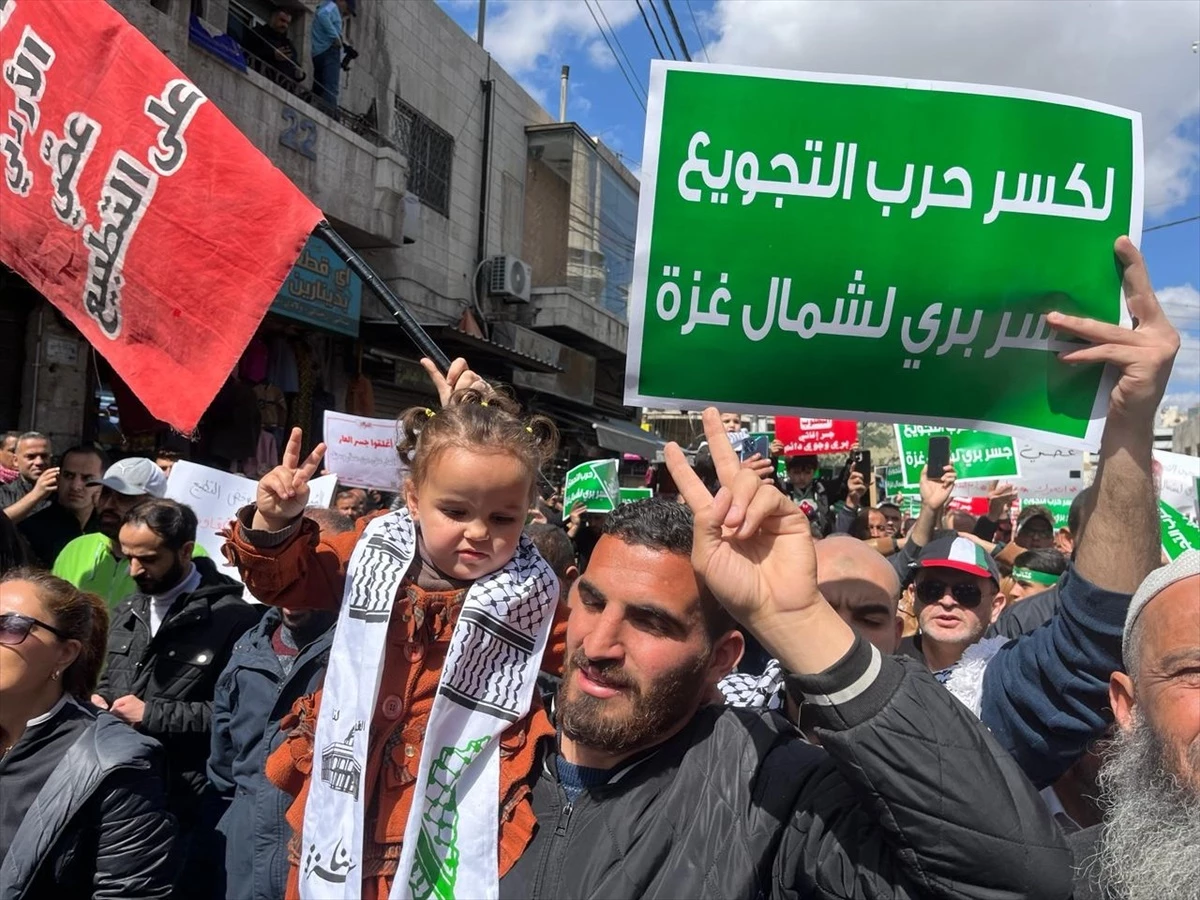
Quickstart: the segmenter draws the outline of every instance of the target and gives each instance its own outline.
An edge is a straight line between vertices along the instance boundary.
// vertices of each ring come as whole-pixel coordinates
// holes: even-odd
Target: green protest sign
[[[885,470],[885,493],[888,498],[893,498],[900,494],[904,486],[903,469],[902,465],[888,465]]]
[[[902,488],[898,495],[899,499],[899,505],[903,514],[907,516],[915,517],[919,515],[922,504],[922,502],[919,490],[914,490],[910,488]]]
[[[1053,309],[1125,323],[1112,244],[1124,232],[1139,241],[1142,215],[1142,140],[1139,114],[1086,101],[1016,89],[653,62],[631,304],[625,403],[635,406],[697,408],[711,402],[724,410],[899,422],[918,421],[1098,445],[1109,389],[1101,366],[1068,367],[1056,355],[1077,345],[1051,330],[1044,315]],[[855,377],[821,378],[815,391],[815,373],[846,371],[850,364]]]
[[[905,485],[919,485],[921,473],[926,463],[929,438],[935,436],[949,436],[951,449],[950,462],[956,469],[958,483],[1016,477],[1020,475],[1019,465],[1012,438],[1008,436],[970,430],[919,425],[897,425],[895,429]]]
[[[611,512],[620,501],[620,490],[618,478],[619,461],[615,459],[586,462],[569,470],[566,475],[563,501],[565,510],[569,512],[576,502],[582,501],[589,512]]]
[[[1162,545],[1168,557],[1173,560],[1189,549],[1200,550],[1200,528],[1188,521],[1184,515],[1166,503],[1159,501],[1159,511]]]
[[[653,497],[653,490],[649,488],[635,487],[631,488],[621,487],[619,490],[619,503],[624,504],[624,503],[633,502],[645,499],[649,499]]]
[[[1042,506],[1051,512],[1054,518],[1054,525],[1055,529],[1068,527],[1069,517],[1069,512],[1072,502],[1072,498],[1052,497],[1022,497],[1021,502],[1021,508],[1033,505]]]

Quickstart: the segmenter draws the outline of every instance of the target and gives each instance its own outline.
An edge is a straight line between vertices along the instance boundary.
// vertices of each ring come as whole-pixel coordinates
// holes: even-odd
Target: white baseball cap
[[[140,457],[131,457],[119,461],[109,467],[102,479],[88,482],[88,486],[104,486],[126,496],[143,496],[147,495],[157,498],[164,498],[167,486],[167,479],[157,465],[151,459]]]
[[[1138,588],[1133,597],[1129,606],[1123,631],[1122,653],[1125,670],[1131,672],[1131,639],[1137,621],[1148,603],[1169,587],[1182,580],[1200,575],[1200,550],[1187,550],[1168,565],[1153,570]]]

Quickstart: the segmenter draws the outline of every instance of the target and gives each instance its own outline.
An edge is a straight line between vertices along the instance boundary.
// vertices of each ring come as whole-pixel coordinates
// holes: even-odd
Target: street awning
[[[562,367],[552,360],[537,357],[487,338],[477,336],[448,324],[436,323],[423,325],[426,331],[450,356],[461,355],[471,360],[477,353],[485,353],[532,372],[549,373],[557,373],[562,371]]]
[[[663,451],[667,442],[652,433],[641,430],[638,426],[630,422],[604,418],[590,422],[596,433],[598,445],[606,449],[624,453],[631,453],[653,462],[662,461]]]

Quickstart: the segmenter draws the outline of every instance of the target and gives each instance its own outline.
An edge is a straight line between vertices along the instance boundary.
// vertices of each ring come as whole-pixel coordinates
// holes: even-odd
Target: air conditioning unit
[[[508,302],[529,303],[532,275],[531,266],[525,262],[512,256],[502,255],[492,257],[489,264],[488,291],[491,296],[501,298]]]

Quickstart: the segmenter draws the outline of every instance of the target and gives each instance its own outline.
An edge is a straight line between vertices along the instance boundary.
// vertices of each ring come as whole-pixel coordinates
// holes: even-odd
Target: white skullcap
[[[1188,550],[1167,565],[1152,571],[1138,588],[1129,607],[1123,632],[1122,653],[1125,668],[1127,672],[1132,670],[1130,655],[1131,636],[1137,620],[1148,603],[1158,595],[1172,585],[1187,578],[1200,576],[1200,551]]]

